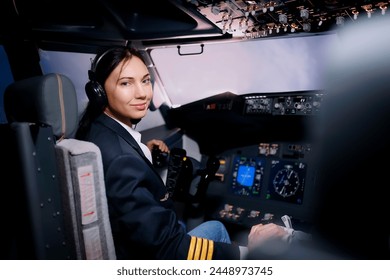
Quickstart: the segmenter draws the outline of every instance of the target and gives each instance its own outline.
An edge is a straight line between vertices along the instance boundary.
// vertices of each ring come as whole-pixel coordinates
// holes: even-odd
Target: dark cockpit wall
[[[390,46],[390,35],[387,31],[390,24],[389,17],[382,17],[356,24],[340,32],[340,39],[330,50],[326,74],[327,99],[325,100],[319,140],[322,147],[319,160],[318,184],[320,193],[319,208],[316,223],[324,246],[336,248],[344,257],[360,259],[390,259],[390,227],[387,221],[390,211],[387,193],[388,185],[385,178],[388,171],[386,161],[389,157],[389,114],[390,110],[389,83],[385,81],[389,78],[390,56],[387,50]],[[355,45],[356,40],[362,33],[366,39]]]

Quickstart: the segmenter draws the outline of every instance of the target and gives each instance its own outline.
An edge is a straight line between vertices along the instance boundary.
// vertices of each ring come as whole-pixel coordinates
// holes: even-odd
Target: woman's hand
[[[165,153],[169,153],[169,149],[167,145],[166,145],[164,141],[156,139],[152,139],[147,142],[146,145],[149,149],[151,151],[156,147],[161,151],[159,152]]]

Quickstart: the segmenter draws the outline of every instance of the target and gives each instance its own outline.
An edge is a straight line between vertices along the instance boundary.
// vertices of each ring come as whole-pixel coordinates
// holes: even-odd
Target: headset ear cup
[[[107,97],[105,91],[102,86],[98,82],[94,81],[89,81],[85,86],[85,90],[89,101],[100,107],[105,107],[108,103]]]

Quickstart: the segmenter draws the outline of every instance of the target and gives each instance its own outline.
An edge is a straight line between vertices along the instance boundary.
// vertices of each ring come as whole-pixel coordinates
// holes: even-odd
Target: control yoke
[[[200,203],[204,201],[209,183],[215,178],[215,174],[219,167],[219,160],[214,157],[210,157],[206,163],[206,167],[202,169],[198,168],[199,163],[195,160],[186,156],[186,150],[179,148],[173,148],[169,155],[166,185],[170,196],[176,201],[192,203]]]

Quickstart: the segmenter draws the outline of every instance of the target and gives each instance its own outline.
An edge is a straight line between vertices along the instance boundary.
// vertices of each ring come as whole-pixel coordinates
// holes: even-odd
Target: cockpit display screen
[[[263,183],[263,177],[265,161],[262,159],[255,157],[253,158],[240,156],[236,156],[233,163],[233,170],[232,191],[234,194],[244,196],[259,196]]]
[[[253,185],[255,176],[255,172],[256,170],[254,166],[240,165],[239,164],[237,178],[237,183],[242,186],[245,187],[252,187]]]

